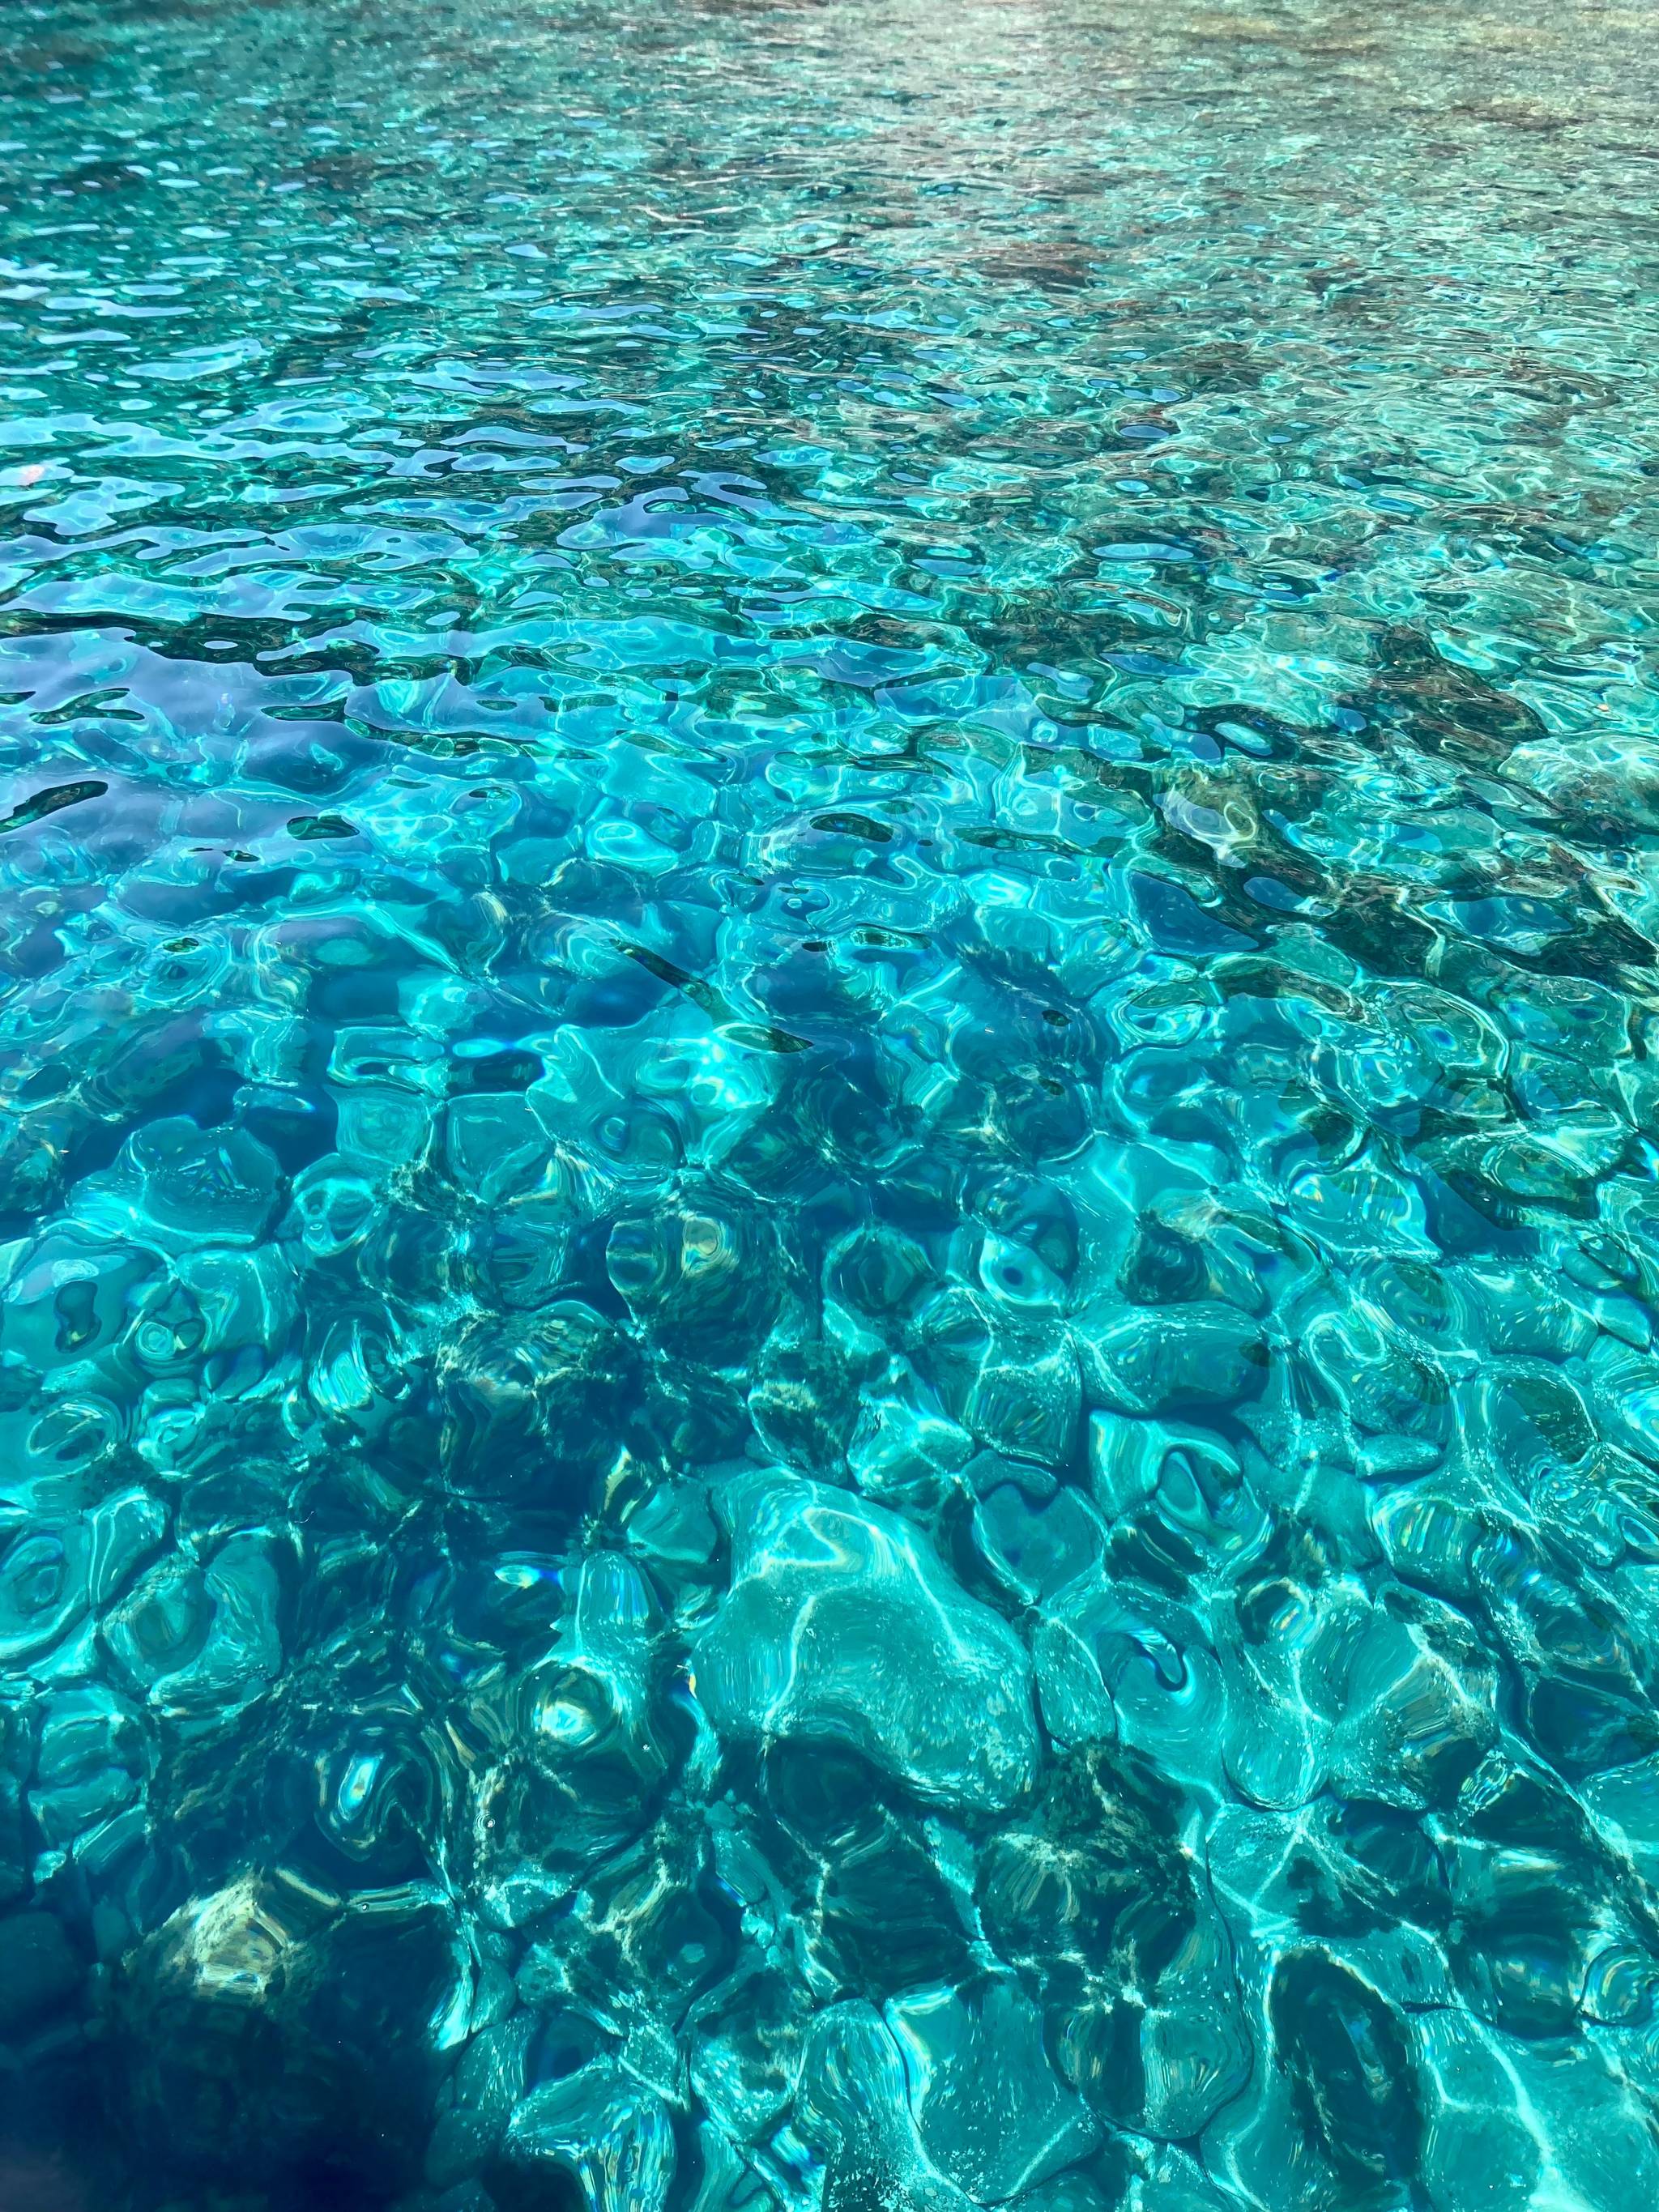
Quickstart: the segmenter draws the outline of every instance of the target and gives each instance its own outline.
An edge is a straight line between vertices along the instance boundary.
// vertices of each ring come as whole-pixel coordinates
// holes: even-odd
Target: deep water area
[[[1651,2212],[1659,2194],[1659,7],[1570,0],[9,0],[0,13],[0,2212]]]

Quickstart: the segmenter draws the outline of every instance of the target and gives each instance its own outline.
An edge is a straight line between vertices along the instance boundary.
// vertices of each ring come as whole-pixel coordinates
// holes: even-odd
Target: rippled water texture
[[[44,2212],[1638,2212],[1659,2202],[1659,697],[1656,14],[1560,0],[1130,8],[1121,0],[537,4],[535,0],[15,0],[0,20],[0,2206]]]

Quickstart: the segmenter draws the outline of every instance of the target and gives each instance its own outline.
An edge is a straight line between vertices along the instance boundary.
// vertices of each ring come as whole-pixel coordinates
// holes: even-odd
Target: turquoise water
[[[1063,4],[546,5],[530,0],[13,0],[0,52],[0,2206],[15,2212],[1610,2212],[1659,2203],[1659,229],[1651,7]]]

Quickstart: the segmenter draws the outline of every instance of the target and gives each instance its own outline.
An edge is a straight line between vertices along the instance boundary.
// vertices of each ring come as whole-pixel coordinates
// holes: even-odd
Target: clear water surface
[[[1635,2212],[1659,2202],[1659,701],[1656,12],[1629,4],[668,0],[655,7],[486,0],[14,0],[0,20],[0,2200],[13,2212]]]

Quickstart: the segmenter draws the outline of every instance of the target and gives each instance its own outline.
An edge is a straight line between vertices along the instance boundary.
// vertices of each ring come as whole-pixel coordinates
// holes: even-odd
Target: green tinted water
[[[0,18],[0,2201],[12,2212],[1628,2212],[1659,2198],[1659,1075],[1655,28],[1644,8],[1002,5],[589,7],[73,0]]]

